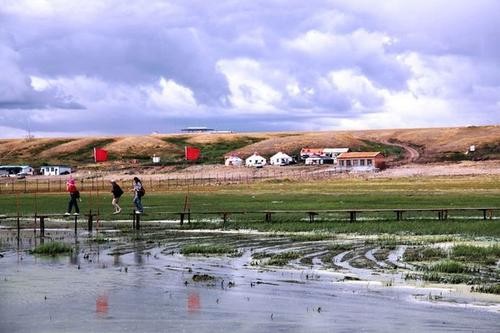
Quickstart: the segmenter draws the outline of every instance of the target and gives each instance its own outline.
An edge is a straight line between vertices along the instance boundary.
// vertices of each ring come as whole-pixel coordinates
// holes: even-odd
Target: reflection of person
[[[123,191],[119,185],[117,184],[115,180],[111,180],[112,189],[111,191],[113,195],[112,204],[115,209],[116,210],[112,213],[115,214],[117,214],[121,212],[121,207],[118,205],[121,195],[122,197]]]
[[[134,195],[133,202],[136,208],[135,214],[139,214],[143,213],[143,208],[142,204],[141,199],[143,195],[144,191],[142,184],[139,178],[134,176],[133,181],[133,187]]]
[[[75,181],[70,175],[70,177],[66,183],[66,188],[68,193],[69,191],[70,198],[68,203],[68,207],[67,211],[64,215],[70,215],[72,210],[73,206],[75,207],[75,211],[74,215],[79,215],[79,209],[77,201],[78,200],[80,195],[75,183]]]

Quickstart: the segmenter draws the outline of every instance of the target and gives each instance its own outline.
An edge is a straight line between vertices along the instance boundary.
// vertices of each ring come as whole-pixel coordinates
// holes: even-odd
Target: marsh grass
[[[469,273],[474,271],[475,270],[459,262],[452,260],[443,260],[438,262],[431,265],[427,266],[424,267],[425,270],[433,272],[448,273]]]
[[[492,294],[500,295],[500,283],[495,283],[497,284],[488,284],[476,286],[471,287],[471,292],[489,293]]]
[[[474,277],[469,275],[459,274],[445,274],[437,272],[427,272],[422,275],[422,280],[432,282],[455,284],[460,284],[464,283],[467,284],[471,284],[479,282],[481,278]]]
[[[290,262],[289,261],[297,259],[301,257],[301,253],[294,251],[287,251],[289,252],[284,252],[276,254],[273,254],[266,263],[267,265],[274,266],[282,266],[286,265]]]
[[[474,262],[481,263],[489,265],[494,265],[500,258],[500,245],[494,245],[485,247],[469,245],[454,245],[451,251],[451,258],[456,260],[470,262]]]
[[[415,248],[407,248],[403,256],[404,261],[414,262],[419,261],[432,261],[447,258],[448,254],[445,250],[437,247],[417,247]]]
[[[331,234],[327,233],[323,233],[318,233],[298,234],[296,234],[289,236],[290,240],[298,242],[304,242],[317,241],[330,240],[334,238],[335,237]]]
[[[51,243],[42,244],[38,246],[31,251],[31,253],[36,254],[45,255],[49,255],[54,256],[59,254],[63,254],[72,252],[72,247],[66,244],[59,242],[49,242]]]
[[[187,244],[182,246],[180,252],[184,255],[191,255],[195,254],[208,255],[222,255],[226,254],[233,255],[237,253],[237,249],[231,246],[219,244]]]

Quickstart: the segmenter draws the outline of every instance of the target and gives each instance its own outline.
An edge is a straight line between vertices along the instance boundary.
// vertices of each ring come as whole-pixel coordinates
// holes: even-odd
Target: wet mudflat
[[[70,232],[50,230],[46,237],[70,244],[75,250],[70,254],[53,257],[33,255],[26,251],[41,241],[26,231],[19,243],[12,232],[0,230],[0,332],[208,332],[225,331],[248,332],[400,332],[494,332],[500,330],[500,307],[497,296],[483,297],[479,295],[455,292],[454,288],[410,286],[403,281],[401,272],[391,260],[401,251],[400,246],[380,257],[381,251],[361,249],[350,251],[338,246],[335,253],[327,253],[329,245],[319,242],[299,242],[276,236],[192,232],[188,233],[168,232],[158,235],[136,235],[124,237],[115,232],[103,233],[98,237],[81,234],[76,241]],[[188,244],[212,244],[216,241],[238,250],[229,254],[207,255],[186,254]],[[284,253],[301,252],[300,258],[291,257],[284,266],[267,265],[272,253]]]

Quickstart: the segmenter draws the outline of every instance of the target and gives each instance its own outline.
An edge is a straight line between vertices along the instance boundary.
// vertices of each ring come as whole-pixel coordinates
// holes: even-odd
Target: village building
[[[293,158],[290,156],[284,153],[280,152],[278,152],[270,158],[270,164],[273,165],[284,166],[293,163]]]
[[[324,148],[323,151],[323,155],[331,158],[335,160],[341,153],[344,153],[349,152],[349,148]]]
[[[22,175],[32,175],[34,174],[34,170],[31,166],[25,165],[2,165],[4,166],[0,166],[0,170],[4,170],[3,174],[4,173],[7,172],[9,176]]]
[[[303,160],[308,159],[306,158],[316,156],[318,157],[323,155],[323,148],[309,148],[305,147],[307,148],[302,148],[300,152],[300,158]]]
[[[226,156],[225,162],[225,166],[239,166],[243,165],[243,160],[237,156],[232,155],[230,156]]]
[[[266,165],[266,159],[256,153],[255,153],[249,157],[245,160],[245,166],[254,167],[260,168]]]
[[[302,148],[300,153],[301,159],[305,161],[305,164],[309,165],[326,164],[336,164],[336,160],[338,155],[349,151],[349,148]]]
[[[70,174],[72,171],[71,167],[67,166],[59,165],[54,165],[52,166],[43,166],[40,168],[40,172],[42,175],[49,176],[56,176],[61,175]]]
[[[347,152],[345,153],[341,153],[337,158],[337,163],[341,169],[357,171],[371,171],[385,168],[385,158],[383,154],[379,152]]]
[[[311,156],[306,158],[305,161],[305,165],[316,165],[329,164],[333,164],[334,162],[334,160],[332,158],[324,156],[313,155]]]

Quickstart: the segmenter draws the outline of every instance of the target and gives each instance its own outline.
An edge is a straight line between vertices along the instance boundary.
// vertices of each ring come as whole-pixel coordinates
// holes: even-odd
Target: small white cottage
[[[40,169],[41,174],[47,176],[55,176],[69,174],[72,172],[71,167],[67,166],[57,165],[53,165],[55,166],[42,166]]]
[[[228,166],[239,166],[243,165],[243,160],[240,158],[236,156],[228,156],[227,158],[226,156],[225,165]]]
[[[247,158],[246,158],[245,162],[245,166],[254,167],[260,168],[266,165],[266,159],[256,153],[254,153],[254,154]]]
[[[293,158],[288,155],[284,153],[280,152],[278,152],[270,158],[270,164],[273,165],[277,165],[281,166],[288,165],[293,162]]]

